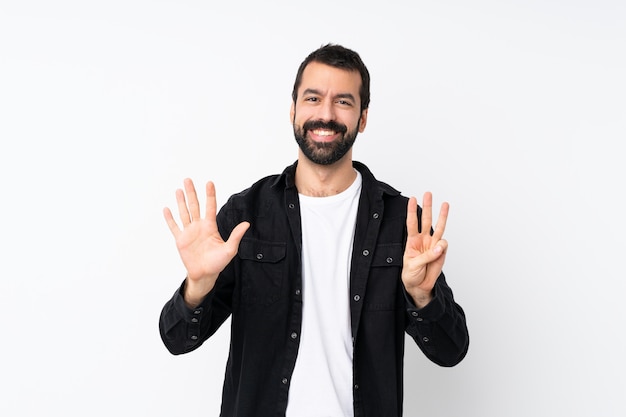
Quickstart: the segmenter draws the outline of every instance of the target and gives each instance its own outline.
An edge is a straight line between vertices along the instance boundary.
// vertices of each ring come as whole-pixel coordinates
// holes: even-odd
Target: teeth
[[[331,136],[335,134],[335,132],[334,131],[326,130],[313,130],[313,133],[319,136]]]

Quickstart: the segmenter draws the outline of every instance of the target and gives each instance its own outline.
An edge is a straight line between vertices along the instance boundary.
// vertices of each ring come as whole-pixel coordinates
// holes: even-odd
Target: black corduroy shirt
[[[238,253],[220,275],[214,288],[196,309],[188,309],[183,300],[184,283],[163,308],[159,324],[162,340],[172,354],[182,354],[198,348],[231,316],[231,341],[222,396],[221,417],[283,417],[287,407],[290,381],[297,358],[302,320],[301,230],[298,192],[294,183],[296,163],[285,169],[282,174],[266,177],[240,193],[233,195],[216,216],[220,232],[225,238],[243,220],[252,224],[241,241]],[[406,238],[406,216],[407,198],[385,183],[377,181],[365,165],[353,162],[363,179],[362,191],[359,203],[350,278],[350,303],[353,344],[353,389],[355,417],[402,416],[404,336],[407,332],[427,357],[441,366],[454,366],[463,359],[468,349],[469,337],[463,310],[456,302],[443,274],[438,279],[434,289],[434,298],[425,308],[417,309],[405,290],[401,280],[402,260]]]

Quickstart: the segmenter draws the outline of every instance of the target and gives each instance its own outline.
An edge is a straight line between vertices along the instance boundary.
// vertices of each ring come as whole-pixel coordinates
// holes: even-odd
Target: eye
[[[337,103],[343,106],[352,106],[352,103],[350,101],[341,99],[336,101],[338,102]]]
[[[303,99],[305,100],[303,101],[311,102],[315,102],[319,101],[317,97],[307,97]]]

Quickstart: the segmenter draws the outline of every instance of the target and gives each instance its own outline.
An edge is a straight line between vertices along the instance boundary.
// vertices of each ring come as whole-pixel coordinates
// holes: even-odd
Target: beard
[[[318,120],[305,122],[302,127],[293,124],[294,135],[297,143],[305,156],[314,163],[321,165],[330,165],[340,160],[350,150],[354,143],[358,133],[359,125],[352,131],[348,131],[347,126],[333,121],[326,122]],[[334,131],[341,134],[339,138],[331,142],[318,142],[311,140],[308,136],[308,132],[316,129],[326,129]]]

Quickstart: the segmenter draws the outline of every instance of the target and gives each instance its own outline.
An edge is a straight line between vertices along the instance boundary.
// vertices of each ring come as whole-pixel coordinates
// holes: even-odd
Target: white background
[[[298,65],[310,51],[330,41],[358,50],[373,76],[369,126],[356,142],[354,157],[368,164],[376,176],[411,196],[433,191],[436,205],[446,199],[452,206],[447,232],[450,248],[445,271],[456,297],[467,313],[472,343],[467,357],[459,366],[445,370],[427,361],[415,346],[407,345],[405,405],[406,416],[626,416],[626,326],[624,253],[624,142],[626,138],[626,3],[617,0],[467,1],[203,1],[1,1],[0,6],[0,257],[0,416],[124,416],[217,415],[228,345],[228,325],[195,353],[172,357],[159,340],[157,323],[160,310],[185,276],[161,208],[175,205],[174,192],[188,176],[201,185],[209,179],[216,182],[219,204],[260,177],[276,173],[295,160],[297,151],[288,117],[291,90]]]

